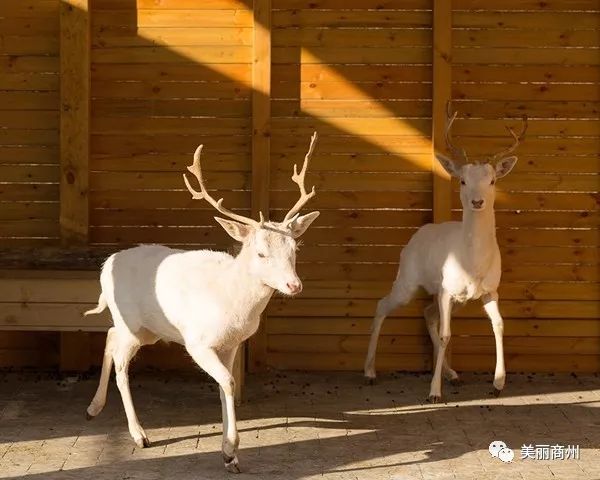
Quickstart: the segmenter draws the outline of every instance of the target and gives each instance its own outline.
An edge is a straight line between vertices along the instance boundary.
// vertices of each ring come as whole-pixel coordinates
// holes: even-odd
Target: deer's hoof
[[[495,388],[494,389],[490,394],[494,397],[497,398],[501,395],[502,390]]]
[[[85,417],[87,421],[90,421],[94,419],[96,417],[92,415],[90,415],[86,410],[85,415]]]
[[[450,384],[455,387],[459,387],[463,385],[464,384],[463,380],[459,377],[454,378],[450,379]]]
[[[427,400],[428,402],[429,403],[434,404],[441,403],[442,399],[442,397],[437,395],[430,395]]]
[[[366,376],[365,379],[365,384],[369,386],[372,386],[376,384],[376,377],[372,377]]]
[[[136,438],[135,441],[136,445],[140,448],[147,448],[151,446],[149,439],[146,437]]]
[[[236,456],[230,457],[225,455],[223,456],[224,460],[224,466],[226,470],[230,473],[232,473],[236,474],[241,473],[241,469],[240,469],[238,460]]]

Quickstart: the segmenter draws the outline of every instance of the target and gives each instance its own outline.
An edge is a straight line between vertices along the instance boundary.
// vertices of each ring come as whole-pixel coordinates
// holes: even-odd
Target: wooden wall
[[[14,247],[57,243],[59,236],[59,191],[58,187],[59,167],[58,143],[59,139],[59,0],[0,1],[0,245]]]
[[[323,213],[307,233],[299,253],[298,270],[304,281],[304,293],[293,299],[275,296],[268,308],[264,326],[251,346],[249,368],[360,369],[366,352],[370,323],[377,299],[386,293],[395,275],[399,253],[416,228],[432,219],[460,215],[456,186],[433,174],[432,143],[439,145],[440,108],[450,96],[460,113],[454,136],[476,160],[510,143],[504,125],[517,125],[522,114],[530,115],[529,134],[518,150],[519,161],[514,171],[499,183],[497,205],[498,235],[503,255],[502,311],[506,319],[506,349],[508,370],[594,371],[600,369],[600,312],[598,266],[600,108],[600,15],[597,1],[453,0],[450,26],[443,15],[449,4],[430,0],[391,1],[321,0],[209,0],[92,0],[91,5],[91,110],[88,207],[88,243],[91,248],[117,248],[142,242],[225,249],[233,244],[216,224],[206,204],[191,200],[180,178],[196,145],[203,142],[207,184],[225,198],[225,204],[243,213],[268,204],[271,219],[281,219],[298,194],[290,178],[293,163],[301,162],[314,129],[320,136],[307,181],[319,191],[309,207]],[[6,67],[0,77],[0,246],[10,248],[60,244],[59,211],[59,0],[10,0],[0,4],[0,64]],[[427,299],[421,296],[386,320],[380,342],[378,368],[421,370],[431,367],[431,350],[421,313]],[[453,361],[459,370],[492,370],[494,354],[492,330],[477,303],[456,312],[453,328]],[[58,334],[0,332],[0,365],[43,365],[58,362]],[[180,351],[157,348],[145,364],[179,366],[190,364]],[[100,358],[101,335],[92,333],[89,342],[93,358]],[[16,300],[0,297],[0,307]],[[433,45],[448,36],[452,44]],[[32,355],[41,346],[51,353]]]

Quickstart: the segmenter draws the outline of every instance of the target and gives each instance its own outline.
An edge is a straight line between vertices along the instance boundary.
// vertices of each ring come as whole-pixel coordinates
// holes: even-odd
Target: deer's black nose
[[[482,208],[484,200],[482,199],[480,200],[472,200],[472,205],[475,209],[479,209]]]

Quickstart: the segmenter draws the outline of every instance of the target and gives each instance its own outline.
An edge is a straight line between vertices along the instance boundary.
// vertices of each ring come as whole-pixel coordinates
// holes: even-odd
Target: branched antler
[[[311,192],[307,193],[304,183],[305,181],[305,176],[318,136],[316,130],[312,136],[308,152],[305,156],[304,162],[300,173],[298,173],[296,163],[294,166],[294,172],[292,176],[292,181],[298,185],[300,192],[300,197],[294,206],[289,210],[282,222],[286,222],[292,220],[306,203],[316,194],[314,185],[312,188]]]
[[[455,120],[457,116],[458,112],[451,113],[451,103],[449,100],[447,103],[446,116],[447,114],[445,133],[445,138],[447,146],[450,152],[452,157],[456,160],[461,160],[467,163],[467,156],[464,148],[457,147],[452,141],[451,130],[452,125]]]
[[[498,161],[507,156],[508,154],[513,152],[518,146],[523,139],[527,130],[528,126],[528,119],[525,114],[522,118],[523,126],[520,133],[517,135],[511,127],[505,126],[511,136],[513,137],[513,144],[509,147],[497,153],[490,158],[492,162]]]
[[[195,176],[200,186],[200,192],[196,191],[191,185],[185,173],[183,175],[184,182],[193,199],[200,200],[205,200],[222,214],[232,219],[245,224],[255,226],[259,228],[263,226],[264,222],[264,218],[262,212],[260,212],[260,221],[256,221],[251,218],[236,214],[226,208],[222,205],[223,199],[215,200],[208,192],[205,187],[202,174],[200,159],[203,145],[200,145],[195,151],[192,165],[187,167],[188,171]]]

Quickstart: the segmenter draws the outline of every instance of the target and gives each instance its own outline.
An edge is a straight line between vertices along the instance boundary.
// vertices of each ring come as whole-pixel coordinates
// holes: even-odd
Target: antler
[[[523,128],[518,136],[511,127],[506,126],[506,128],[510,134],[513,138],[513,144],[506,149],[499,152],[492,156],[491,160],[492,162],[500,160],[508,154],[514,151],[518,146],[523,139],[527,130],[528,126],[528,119],[526,115],[523,115],[522,119],[523,123]]]
[[[300,197],[294,206],[287,213],[283,221],[286,222],[294,218],[304,205],[316,194],[314,186],[312,188],[311,192],[307,194],[304,183],[305,176],[310,159],[313,153],[315,144],[318,137],[316,130],[312,136],[308,152],[305,156],[304,162],[300,173],[297,172],[297,164],[294,165],[294,172],[292,176],[292,181],[298,185],[300,192]]]
[[[451,103],[449,100],[447,103],[447,115],[445,133],[445,139],[449,150],[452,155],[456,160],[461,159],[465,162],[467,161],[467,156],[464,148],[462,148],[455,146],[452,140],[452,137],[450,133],[452,125],[455,120],[457,116],[458,112],[451,113]]]
[[[232,219],[245,224],[255,226],[259,228],[263,226],[264,222],[264,218],[262,212],[259,212],[260,216],[260,221],[256,221],[251,218],[236,214],[222,206],[223,198],[216,200],[209,194],[205,187],[201,170],[200,159],[203,146],[202,144],[196,150],[193,157],[193,164],[187,167],[188,171],[195,176],[200,186],[200,192],[193,189],[187,178],[185,172],[183,175],[184,182],[193,199],[200,200],[205,200],[222,214]]]

